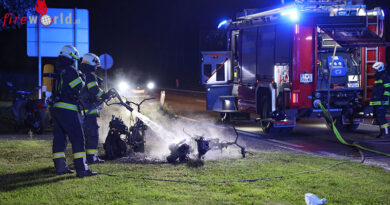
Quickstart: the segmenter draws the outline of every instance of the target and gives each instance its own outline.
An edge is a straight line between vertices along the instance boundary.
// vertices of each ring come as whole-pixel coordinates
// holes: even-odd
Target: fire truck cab
[[[207,109],[218,112],[225,118],[245,113],[258,115],[262,127],[265,132],[271,132],[290,131],[295,125],[297,119],[319,117],[323,114],[317,104],[322,103],[334,117],[338,126],[348,129],[356,129],[363,119],[362,111],[369,101],[374,81],[374,72],[371,66],[378,61],[385,61],[385,48],[388,44],[383,40],[384,28],[384,13],[382,9],[367,10],[361,1],[335,0],[298,0],[293,4],[266,11],[254,10],[246,10],[238,14],[235,20],[224,20],[218,27],[224,27],[227,32],[227,50],[223,51],[202,52],[202,81],[207,91]]]

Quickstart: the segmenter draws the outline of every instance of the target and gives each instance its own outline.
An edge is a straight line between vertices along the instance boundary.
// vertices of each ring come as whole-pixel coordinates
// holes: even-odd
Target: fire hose
[[[364,147],[354,142],[350,143],[345,140],[341,135],[337,128],[336,127],[332,117],[329,113],[321,103],[318,103],[318,104],[322,111],[328,123],[330,128],[333,132],[337,139],[343,144],[349,146],[355,147],[359,149],[359,150],[363,150],[386,156],[390,157],[390,154]]]
[[[154,181],[169,182],[178,183],[199,184],[216,184],[237,183],[241,183],[252,182],[268,180],[274,179],[278,179],[290,177],[298,175],[307,174],[311,173],[324,171],[335,167],[350,162],[347,160],[339,162],[336,163],[323,168],[318,168],[320,169],[306,171],[298,172],[290,174],[277,176],[266,177],[250,179],[235,180],[215,181],[201,181],[189,180],[167,179],[156,178],[144,177],[122,176],[113,174],[99,172],[100,174],[113,177],[118,177],[137,180]]]
[[[123,106],[131,112],[133,111],[133,108],[128,104],[124,102],[123,101],[119,94],[116,90],[117,89],[111,88],[107,93],[108,97],[107,99],[98,101],[98,102],[93,104],[91,107],[98,109],[98,107],[102,105],[104,103],[106,103],[107,106],[109,104],[107,104],[111,99],[116,98],[118,99],[119,103],[115,103],[113,104],[118,104]],[[86,111],[84,109],[80,109],[82,110],[82,114],[83,116],[87,116],[89,114],[94,110],[92,109],[88,109],[90,110]],[[83,103],[78,103],[81,104]]]

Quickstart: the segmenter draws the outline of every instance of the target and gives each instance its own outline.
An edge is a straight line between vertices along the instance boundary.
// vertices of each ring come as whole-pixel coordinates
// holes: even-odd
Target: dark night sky
[[[45,0],[49,8],[82,8],[89,9],[90,19],[90,51],[99,55],[106,52],[112,55],[115,62],[114,67],[110,72],[111,76],[123,70],[130,75],[138,75],[142,71],[144,76],[156,80],[165,86],[173,86],[176,78],[180,79],[180,83],[186,87],[190,85],[199,85],[199,32],[207,30],[214,30],[221,19],[234,17],[237,12],[250,8],[276,7],[281,1],[269,0],[142,0],[134,1],[124,0],[120,1],[96,0],[75,1]],[[0,31],[0,71],[5,72],[31,73],[34,79],[37,68],[37,58],[27,58],[26,45],[26,31],[24,27],[16,30]],[[384,7],[389,11],[389,6],[383,3],[389,4],[389,0],[368,1],[372,5]],[[43,63],[52,63],[54,58],[44,58]]]

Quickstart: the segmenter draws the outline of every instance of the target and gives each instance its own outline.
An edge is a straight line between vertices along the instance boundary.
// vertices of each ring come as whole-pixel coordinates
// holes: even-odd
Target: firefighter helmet
[[[84,63],[90,65],[94,67],[100,67],[100,58],[96,55],[92,53],[88,53],[84,55],[82,59],[82,63]]]
[[[79,60],[80,57],[79,54],[78,50],[73,46],[69,45],[65,45],[62,49],[59,55],[59,56],[63,56],[67,58],[72,59]]]
[[[384,71],[385,70],[385,66],[383,62],[376,62],[373,66],[372,68],[377,71],[380,72]]]

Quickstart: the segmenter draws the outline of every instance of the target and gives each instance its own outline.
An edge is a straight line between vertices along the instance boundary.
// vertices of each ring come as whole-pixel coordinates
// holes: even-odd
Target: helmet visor
[[[70,57],[71,55],[72,59],[79,60],[81,59],[76,55],[72,53],[70,53]]]

